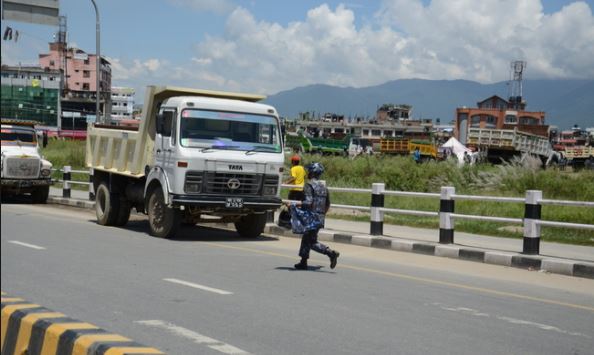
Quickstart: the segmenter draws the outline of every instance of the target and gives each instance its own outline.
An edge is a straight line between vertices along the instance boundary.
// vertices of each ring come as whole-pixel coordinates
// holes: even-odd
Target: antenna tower
[[[510,67],[510,80],[509,87],[510,91],[509,96],[509,101],[515,106],[520,106],[523,102],[523,72],[527,65],[526,61],[512,61]]]

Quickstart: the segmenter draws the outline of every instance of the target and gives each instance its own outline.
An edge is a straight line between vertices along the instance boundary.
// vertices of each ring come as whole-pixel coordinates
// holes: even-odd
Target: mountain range
[[[334,86],[318,84],[300,87],[269,96],[265,102],[276,107],[282,117],[297,118],[300,112],[314,112],[315,116],[329,112],[354,117],[371,117],[382,104],[404,104],[413,105],[412,118],[440,119],[441,124],[446,124],[454,119],[456,107],[476,107],[478,102],[495,94],[507,100],[509,93],[508,82],[502,82],[487,84],[464,80],[443,80],[399,79],[379,85],[359,88]],[[527,104],[526,111],[545,111],[545,124],[553,125],[566,130],[576,124],[583,128],[594,127],[594,80],[559,80],[540,79],[523,81],[523,96]]]

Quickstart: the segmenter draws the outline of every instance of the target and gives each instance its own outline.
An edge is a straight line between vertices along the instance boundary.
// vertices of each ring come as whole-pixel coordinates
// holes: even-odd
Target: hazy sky
[[[101,54],[111,62],[113,86],[133,86],[141,95],[146,84],[167,84],[192,87],[270,94],[300,86],[319,83],[341,86],[363,87],[401,78],[447,79],[466,79],[487,83],[508,80],[510,60],[527,60],[526,78],[594,78],[594,32],[593,1],[545,0],[352,0],[347,2],[303,0],[280,1],[266,0],[97,0],[101,20]],[[57,28],[2,20],[2,34],[7,25],[20,32],[18,41],[2,41],[2,64],[37,63],[38,53],[45,53]],[[67,16],[69,44],[95,54],[95,13],[90,0],[60,0],[61,14]]]

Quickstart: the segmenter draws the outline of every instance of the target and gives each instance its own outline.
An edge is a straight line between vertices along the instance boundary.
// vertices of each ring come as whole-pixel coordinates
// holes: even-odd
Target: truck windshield
[[[12,129],[1,129],[1,137],[2,145],[6,145],[13,144],[16,142],[34,144],[36,144],[37,141],[35,132],[30,131],[26,130]]]
[[[180,141],[182,146],[197,148],[208,148],[260,152],[271,152],[278,153],[282,152],[277,119],[273,116],[243,113],[189,109],[184,109],[181,114],[180,131]]]

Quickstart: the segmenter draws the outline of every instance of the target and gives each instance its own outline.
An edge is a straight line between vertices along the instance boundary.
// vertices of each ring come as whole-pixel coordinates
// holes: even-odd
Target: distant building
[[[391,121],[396,121],[407,120],[410,118],[410,114],[412,110],[412,106],[402,104],[398,105],[390,104],[384,104],[377,110],[376,115],[376,120],[380,123]]]
[[[80,49],[67,47],[66,43],[60,42],[49,43],[50,53],[39,55],[39,64],[44,69],[61,71],[65,76],[62,95],[62,128],[67,129],[86,129],[86,122],[96,120],[96,65],[97,55],[89,54]],[[110,64],[105,58],[101,58],[100,73],[100,116],[111,117],[111,69]]]
[[[464,107],[456,109],[455,135],[462,144],[467,144],[468,130],[472,128],[516,130],[547,137],[549,126],[545,125],[545,112],[539,111],[533,112],[529,111],[525,111],[525,102],[515,97],[509,101],[495,95],[477,103],[477,108],[470,108]]]
[[[111,116],[113,120],[132,119],[134,110],[134,99],[135,91],[133,88],[123,87],[112,87],[111,90],[112,113]]]
[[[1,65],[1,98],[0,109],[2,118],[23,119],[38,121],[45,126],[57,126],[60,113],[60,99],[61,73],[59,70],[43,69],[37,66],[13,66]]]

